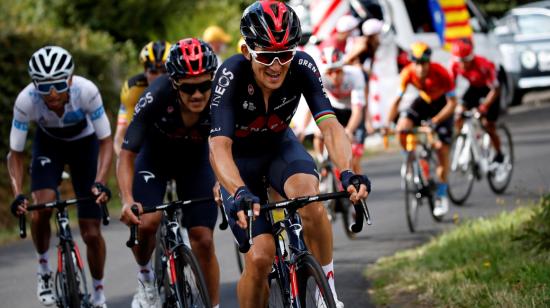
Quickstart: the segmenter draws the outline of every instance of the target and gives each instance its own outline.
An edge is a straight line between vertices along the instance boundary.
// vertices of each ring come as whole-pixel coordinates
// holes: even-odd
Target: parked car
[[[512,9],[500,19],[496,22],[496,26],[493,31],[497,39],[502,60],[503,65],[513,86],[511,93],[513,98],[513,104],[520,104],[524,95],[528,90],[550,88],[550,1],[538,1]]]

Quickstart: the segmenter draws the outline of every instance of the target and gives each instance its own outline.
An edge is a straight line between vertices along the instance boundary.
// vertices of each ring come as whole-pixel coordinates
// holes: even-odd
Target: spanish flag
[[[468,39],[472,39],[473,31],[469,22],[470,17],[466,3],[466,0],[429,0],[429,5],[433,24],[435,29],[438,34],[442,44],[448,50],[454,41],[467,38]]]

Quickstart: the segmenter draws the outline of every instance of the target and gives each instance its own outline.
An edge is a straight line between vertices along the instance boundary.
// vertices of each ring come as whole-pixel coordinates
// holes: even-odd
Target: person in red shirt
[[[436,204],[433,211],[435,216],[443,216],[448,212],[447,181],[449,166],[449,149],[452,141],[453,127],[453,115],[456,105],[455,86],[454,81],[447,70],[439,64],[430,61],[432,51],[426,43],[418,42],[411,45],[410,60],[413,61],[403,69],[400,76],[401,80],[400,93],[396,98],[390,108],[387,121],[387,126],[396,119],[400,103],[407,87],[410,83],[419,91],[419,95],[412,103],[408,109],[403,112],[397,123],[396,131],[405,131],[419,125],[423,122],[434,129],[438,134],[440,142],[436,145],[438,158],[437,174],[439,178],[437,185]],[[401,144],[405,149],[406,137],[401,136]]]
[[[458,76],[464,77],[469,82],[469,86],[462,98],[462,102],[457,111],[462,112],[463,109],[469,110],[476,107],[483,116],[483,124],[490,136],[492,142],[497,152],[492,161],[502,163],[504,158],[501,152],[500,140],[496,132],[496,124],[500,111],[500,105],[497,100],[500,94],[500,86],[497,77],[495,66],[491,61],[483,57],[473,53],[473,46],[471,42],[461,40],[453,44],[451,51],[453,57],[450,67],[451,75],[455,81]],[[462,119],[457,119],[456,124],[458,128],[462,127]]]

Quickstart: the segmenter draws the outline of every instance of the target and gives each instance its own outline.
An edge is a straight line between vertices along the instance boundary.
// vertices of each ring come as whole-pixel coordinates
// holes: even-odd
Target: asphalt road
[[[363,273],[364,269],[380,257],[390,255],[399,250],[419,245],[445,229],[452,228],[453,223],[450,218],[456,213],[460,219],[471,217],[490,216],[504,210],[511,210],[521,202],[537,199],[542,192],[550,190],[550,179],[547,175],[550,171],[550,105],[542,103],[515,108],[503,119],[510,128],[514,139],[516,162],[513,178],[508,191],[503,195],[498,197],[491,193],[485,180],[476,184],[468,202],[463,207],[452,207],[447,219],[441,223],[435,223],[430,217],[426,207],[422,208],[420,230],[414,234],[409,233],[405,221],[403,194],[400,188],[399,170],[401,158],[399,153],[384,155],[368,160],[364,168],[373,182],[373,192],[368,202],[373,218],[373,225],[368,227],[353,242],[346,238],[339,222],[335,227],[335,263],[336,285],[340,299],[344,301],[347,307],[369,307],[368,282]],[[36,262],[34,250],[30,239],[0,247],[0,307],[41,307],[35,297],[36,283],[35,278]],[[136,270],[132,256],[124,244],[128,236],[128,229],[117,221],[115,216],[112,224],[104,229],[108,250],[105,284],[109,307],[129,307],[136,284]],[[215,231],[217,253],[221,268],[221,307],[237,307],[236,294],[236,282],[239,277],[231,234],[227,231]],[[84,250],[84,245],[78,237],[79,246]],[[54,259],[53,247],[50,258]]]

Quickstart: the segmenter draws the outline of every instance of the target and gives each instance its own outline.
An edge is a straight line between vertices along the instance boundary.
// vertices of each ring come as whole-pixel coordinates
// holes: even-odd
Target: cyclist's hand
[[[350,201],[355,204],[361,200],[367,198],[371,190],[371,183],[366,175],[359,175],[355,174],[350,170],[344,170],[340,175],[340,179],[343,185],[350,194]],[[360,187],[359,191],[356,190],[354,183],[359,183]]]
[[[482,115],[486,115],[488,113],[489,107],[486,103],[484,103],[479,105],[478,110]]]
[[[134,202],[132,199],[132,202],[124,203],[121,212],[120,222],[121,221],[127,225],[138,225],[140,224],[140,220],[132,211],[132,206],[137,206],[139,214],[143,213],[143,208],[141,204],[142,203]]]
[[[29,203],[28,199],[22,194],[19,194],[14,200],[11,205],[11,211],[14,216],[18,217],[23,214],[27,213],[26,209]]]
[[[95,182],[92,186],[92,192],[96,198],[96,202],[97,204],[104,203],[110,200],[112,195],[110,189],[106,186],[99,182]]]
[[[254,218],[260,215],[260,199],[256,196],[250,192],[246,186],[242,186],[237,189],[234,196],[234,202],[236,207],[237,213],[237,225],[243,229],[245,229],[248,227],[247,218],[247,214],[244,210],[248,210],[248,205],[252,202],[252,206]]]
[[[221,196],[220,185],[219,181],[216,181],[212,189],[213,190],[213,194],[214,200],[218,206],[222,206],[222,200]]]
[[[345,128],[345,133],[349,140],[352,141],[353,141],[354,136],[353,135],[353,131],[349,130],[350,129]]]

